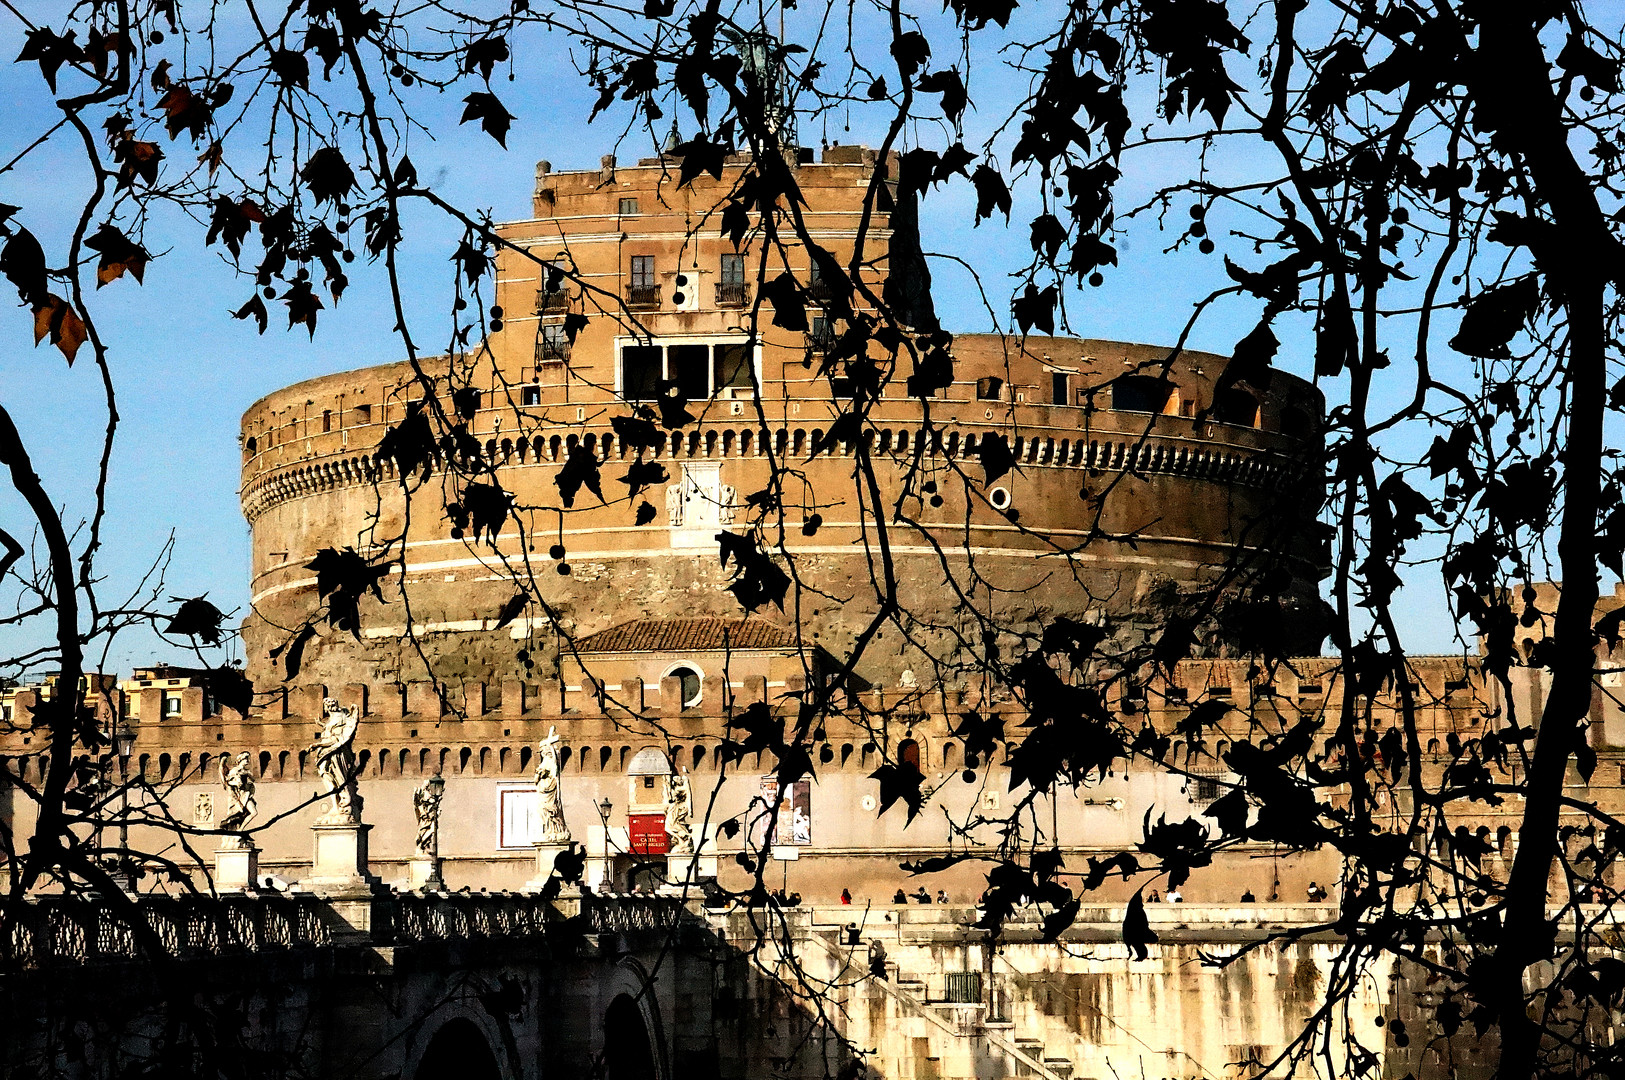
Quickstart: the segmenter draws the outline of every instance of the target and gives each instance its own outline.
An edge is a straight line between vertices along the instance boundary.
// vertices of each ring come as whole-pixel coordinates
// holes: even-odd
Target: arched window
[[[920,748],[918,742],[913,739],[906,739],[899,744],[897,753],[899,764],[906,769],[911,769],[916,772],[922,772],[920,760]]]
[[[681,664],[673,667],[665,673],[667,677],[677,677],[680,682],[681,704],[684,709],[697,707],[701,703],[702,695],[702,675],[693,665]]]

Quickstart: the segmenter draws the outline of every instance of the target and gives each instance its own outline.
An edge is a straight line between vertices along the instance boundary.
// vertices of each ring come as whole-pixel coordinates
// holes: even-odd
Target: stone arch
[[[414,1067],[406,1074],[414,1080],[508,1080],[499,1065],[489,1037],[472,1016],[460,1015],[451,1018],[439,1026],[418,1055]]]
[[[629,956],[616,967],[610,980],[609,993],[602,1026],[604,1075],[605,1080],[667,1080],[665,1044],[660,1007],[654,996],[656,986],[641,963]]]

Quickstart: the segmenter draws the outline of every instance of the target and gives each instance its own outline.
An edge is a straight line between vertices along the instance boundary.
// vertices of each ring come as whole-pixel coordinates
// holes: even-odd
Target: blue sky
[[[203,227],[176,217],[149,224],[148,246],[158,254],[141,286],[121,279],[93,295],[93,311],[109,337],[122,422],[111,478],[106,544],[100,563],[103,605],[119,603],[175,534],[164,596],[207,595],[223,609],[246,610],[248,533],[237,503],[239,418],[248,404],[273,389],[310,376],[399,359],[382,269],[355,262],[344,301],[323,311],[314,342],[278,326],[279,305],[272,305],[272,329],[263,336],[228,315],[251,291],[214,249],[202,249]],[[526,215],[535,161],[546,158],[556,170],[592,167],[612,148],[625,114],[585,123],[593,98],[559,43],[533,38],[519,51],[515,82],[492,81],[516,118],[505,152],[473,125],[458,127],[462,92],[414,101],[437,139],[414,135],[409,151],[421,177],[459,205],[505,220]],[[70,370],[49,346],[32,349],[28,312],[0,304],[0,398],[19,422],[48,490],[73,521],[89,512],[104,414],[98,372],[84,360]],[[1073,292],[1068,300],[1075,333],[1151,343],[1173,341],[1195,302],[1222,278],[1222,264],[1192,252],[1163,256],[1171,237],[1149,221],[1134,224],[1120,247],[1122,265],[1101,288]],[[926,250],[955,254],[978,268],[996,304],[1028,254],[1024,224],[1006,230],[1000,220],[971,229],[975,200],[968,182],[934,192],[922,217]],[[25,207],[18,219],[50,244],[82,202],[88,176],[77,144],[61,139],[0,178],[0,201]],[[404,263],[418,342],[431,352],[445,335],[454,230],[428,215],[409,225]],[[0,66],[0,99],[12,106],[0,135],[0,152],[7,160],[42,132],[52,109],[33,65]],[[986,330],[988,321],[967,273],[941,261],[933,266],[937,308],[950,330]],[[1452,632],[1429,570],[1415,576],[1413,651],[1450,651]],[[1253,302],[1236,302],[1205,318],[1189,345],[1225,353],[1257,320]],[[977,57],[983,108],[966,119],[971,135],[988,127],[1019,90],[1021,81]],[[112,669],[185,656],[148,635],[123,636],[108,665]],[[1145,160],[1119,192],[1125,206],[1184,166],[1169,155]],[[830,121],[802,125],[802,141],[874,142],[858,115],[850,132]],[[1284,333],[1281,366],[1302,375],[1312,374],[1303,326]],[[10,491],[0,497],[0,518],[14,533],[27,519]],[[0,629],[0,650],[11,653],[34,644]],[[0,53],[15,57],[21,37],[7,22]],[[621,156],[648,153],[635,134]],[[184,140],[164,147],[177,160],[188,152]],[[924,127],[919,137],[940,148],[940,135]]]

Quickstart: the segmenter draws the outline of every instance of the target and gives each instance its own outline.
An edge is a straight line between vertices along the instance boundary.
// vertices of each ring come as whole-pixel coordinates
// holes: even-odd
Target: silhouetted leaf
[[[185,598],[171,597],[172,601],[178,602],[180,606],[170,619],[163,632],[167,634],[196,637],[202,644],[217,646],[220,642],[221,625],[225,617],[221,611],[204,597]]]
[[[880,797],[878,814],[883,815],[894,804],[900,800],[904,803],[907,811],[906,822],[912,822],[923,804],[922,786],[924,778],[918,768],[907,762],[883,764],[870,774],[870,779],[876,780],[880,786]]]
[[[984,436],[977,446],[979,460],[985,475],[984,485],[990,485],[1009,472],[1016,464],[1007,440],[1003,434],[990,433]]]
[[[300,172],[300,177],[319,203],[326,201],[340,202],[356,187],[355,174],[337,147],[322,147],[313,152]]]
[[[529,605],[530,597],[525,591],[520,591],[503,604],[499,610],[493,629],[501,629],[511,623]]]
[[[479,120],[481,128],[505,148],[505,140],[514,117],[493,93],[475,91],[465,98],[465,109],[459,123],[466,123],[472,120]]]
[[[578,443],[569,448],[566,461],[553,480],[560,493],[561,500],[566,507],[572,507],[576,497],[583,485],[603,502],[599,463],[593,451]]]

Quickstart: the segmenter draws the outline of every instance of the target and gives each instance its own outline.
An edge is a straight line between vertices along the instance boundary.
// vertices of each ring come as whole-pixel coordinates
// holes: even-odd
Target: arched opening
[[[659,1080],[653,1049],[646,1024],[634,998],[627,994],[621,994],[612,1001],[605,1014],[604,1027],[604,1075],[607,1080]]]
[[[1259,413],[1258,399],[1250,393],[1239,388],[1231,387],[1219,394],[1215,400],[1213,408],[1213,415],[1217,422],[1248,427],[1256,427]]]
[[[919,743],[913,739],[905,739],[898,745],[898,759],[901,766],[906,769],[910,769],[915,772],[921,772],[920,749]]]
[[[1173,395],[1173,384],[1165,380],[1151,376],[1137,375],[1124,375],[1113,381],[1111,385],[1111,408],[1116,411],[1126,411],[1156,413],[1164,412]]]
[[[449,1021],[437,1031],[420,1059],[414,1076],[416,1080],[502,1080],[502,1074],[492,1050],[481,1031],[471,1020],[459,1017]]]

